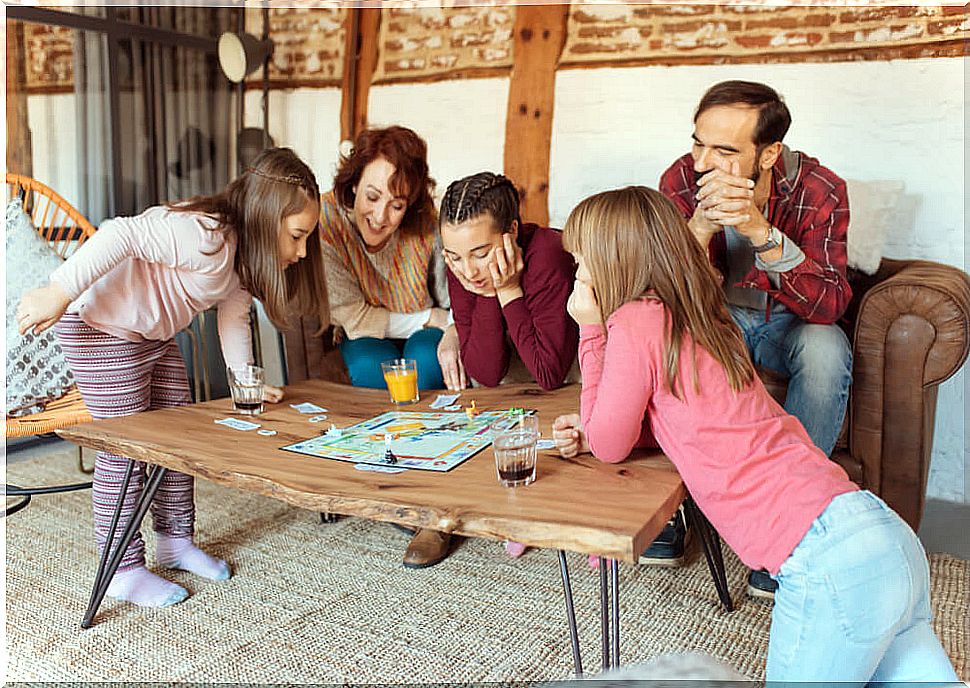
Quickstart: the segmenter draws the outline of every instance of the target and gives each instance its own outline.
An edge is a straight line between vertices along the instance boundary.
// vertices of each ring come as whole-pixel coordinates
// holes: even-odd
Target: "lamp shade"
[[[251,34],[243,33],[226,32],[221,35],[218,44],[218,56],[220,67],[227,78],[234,83],[240,82],[248,75],[260,67],[267,56],[273,53],[273,44],[272,40],[261,41]]]

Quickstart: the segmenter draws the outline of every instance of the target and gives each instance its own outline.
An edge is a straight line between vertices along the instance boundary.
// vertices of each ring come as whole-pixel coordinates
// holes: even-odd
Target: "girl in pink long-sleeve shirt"
[[[16,311],[20,331],[37,333],[54,324],[78,388],[94,419],[192,403],[187,375],[174,338],[199,313],[216,305],[221,346],[227,365],[235,369],[251,363],[249,313],[253,296],[260,299],[273,323],[283,328],[290,310],[328,322],[321,253],[313,233],[319,221],[319,191],[312,171],[289,149],[270,149],[257,156],[251,167],[218,195],[194,198],[180,204],[150,208],[138,216],[109,220],[68,260],[53,272],[49,286],[25,293]],[[230,576],[228,564],[203,552],[193,544],[194,512],[192,477],[169,470],[162,479],[151,506],[157,538],[157,560],[163,567],[182,569],[217,581]],[[133,514],[145,480],[145,464],[136,463],[127,490],[121,490],[130,459],[100,452],[96,456],[93,493],[96,540],[101,554],[106,549],[113,514],[120,505],[120,521],[109,549],[116,547],[124,526]],[[188,597],[187,590],[146,570],[141,533],[132,538],[106,593],[142,606],[158,607],[172,605]],[[275,403],[283,397],[280,388],[266,387],[264,399]]]
[[[876,496],[861,490],[812,443],[802,425],[772,399],[754,373],[745,345],[725,306],[716,274],[676,209],[658,192],[642,187],[632,187],[591,196],[572,211],[564,231],[564,245],[577,259],[578,270],[567,310],[580,326],[579,358],[583,381],[580,415],[557,418],[553,432],[564,457],[585,450],[606,462],[622,462],[636,446],[660,446],[675,464],[694,500],[746,565],[768,570],[777,580],[766,672],[768,681],[956,681],[956,675],[930,624],[927,561],[914,532]]]

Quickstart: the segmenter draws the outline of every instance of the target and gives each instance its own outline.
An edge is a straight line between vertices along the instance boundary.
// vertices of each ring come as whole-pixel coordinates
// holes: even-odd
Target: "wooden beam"
[[[565,41],[569,5],[517,5],[513,39],[513,64],[508,103],[504,155],[504,173],[518,186],[521,202],[521,215],[524,221],[547,225],[549,220],[548,196],[549,182],[549,167],[556,69]]]
[[[6,64],[6,107],[7,135],[6,170],[12,172],[32,177],[32,162],[31,135],[28,122],[26,76],[25,43],[25,28],[23,22],[7,19]]]
[[[353,140],[359,132],[367,127],[367,116],[369,92],[379,55],[378,47],[381,12],[380,7],[358,7],[349,9],[347,14],[345,52],[340,121],[341,140]]]

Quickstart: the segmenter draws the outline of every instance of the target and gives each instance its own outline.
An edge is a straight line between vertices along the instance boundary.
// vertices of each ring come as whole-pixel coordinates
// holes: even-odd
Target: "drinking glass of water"
[[[262,368],[254,365],[249,365],[238,369],[227,368],[227,376],[234,407],[236,412],[243,415],[257,415],[263,411],[263,402],[264,372]]]
[[[499,482],[505,487],[515,487],[528,485],[535,480],[536,472],[537,444],[539,437],[538,414],[520,414],[511,427],[496,434],[493,440],[493,448]]]

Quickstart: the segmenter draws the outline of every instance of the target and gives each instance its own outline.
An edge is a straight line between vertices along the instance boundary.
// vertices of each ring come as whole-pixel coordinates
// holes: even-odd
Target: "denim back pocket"
[[[893,542],[868,553],[864,562],[851,564],[837,570],[829,570],[824,576],[831,599],[835,617],[849,641],[860,645],[869,645],[896,631],[909,617],[913,598],[913,577],[908,558],[899,544]],[[858,561],[861,557],[849,555],[848,559]]]

